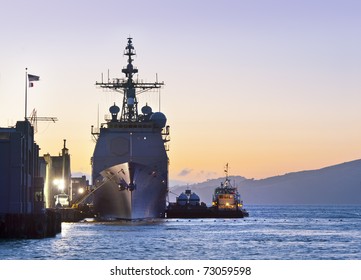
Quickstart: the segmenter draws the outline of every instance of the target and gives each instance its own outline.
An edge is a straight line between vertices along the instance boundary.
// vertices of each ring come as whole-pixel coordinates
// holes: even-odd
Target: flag
[[[39,81],[40,77],[35,75],[28,74],[29,87],[33,87],[34,86],[33,81]]]

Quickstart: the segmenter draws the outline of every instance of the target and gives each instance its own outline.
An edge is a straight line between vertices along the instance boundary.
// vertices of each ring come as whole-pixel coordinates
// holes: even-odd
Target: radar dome
[[[120,110],[120,108],[119,107],[115,105],[115,102],[114,105],[109,108],[109,112],[111,113],[112,117],[112,122],[116,122],[117,120],[117,116]]]
[[[164,114],[160,112],[156,112],[151,115],[150,120],[154,122],[155,123],[157,127],[161,128],[165,127],[166,123],[167,120],[165,115]]]
[[[150,106],[146,105],[142,107],[141,110],[144,115],[148,115],[152,113],[152,108]]]
[[[109,108],[109,112],[112,114],[118,114],[120,110],[120,108],[114,104],[114,105]]]
[[[182,193],[181,194],[178,198],[177,196],[177,203],[178,205],[185,206],[187,204],[188,200],[188,196],[186,194]]]

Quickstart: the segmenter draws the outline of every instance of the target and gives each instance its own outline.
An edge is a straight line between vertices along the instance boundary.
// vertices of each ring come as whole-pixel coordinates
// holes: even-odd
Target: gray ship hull
[[[93,199],[94,209],[101,219],[120,219],[131,220],[163,217],[166,209],[166,200],[168,189],[168,158],[165,149],[160,130],[151,128],[148,129],[140,128],[137,132],[136,129],[131,132],[116,128],[111,129],[103,128],[99,136],[93,157],[93,179],[96,189],[93,193]]]
[[[166,206],[167,187],[165,183],[166,178],[166,174],[155,174],[154,170],[148,166],[134,163],[124,163],[112,167],[102,172],[102,184],[94,194],[94,210],[99,214],[100,218],[107,219],[118,219],[131,220],[164,217]],[[134,186],[130,186],[129,169],[134,169]]]

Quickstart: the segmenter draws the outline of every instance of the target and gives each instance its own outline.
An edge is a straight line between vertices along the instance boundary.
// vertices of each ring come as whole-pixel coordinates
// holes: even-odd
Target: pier
[[[34,128],[26,118],[25,121],[18,121],[14,127],[0,128],[0,234],[0,238],[41,238],[52,237],[61,232],[61,215],[55,211],[45,208],[44,189],[44,178],[41,173],[43,163],[39,157],[39,147],[34,140]]]
[[[48,209],[45,213],[31,214],[25,214],[9,213],[0,215],[0,238],[13,239],[38,239],[50,237],[54,237],[61,232],[61,215],[54,211]]]
[[[53,211],[60,215],[60,218],[61,222],[71,222],[69,223],[79,222],[87,218],[95,218],[96,216],[87,205],[84,205],[84,206],[76,208],[70,208],[68,207],[64,208],[52,209],[52,211]]]

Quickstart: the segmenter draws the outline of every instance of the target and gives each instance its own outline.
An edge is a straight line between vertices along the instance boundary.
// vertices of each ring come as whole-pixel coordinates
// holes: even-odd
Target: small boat
[[[233,187],[228,176],[228,163],[226,166],[226,178],[224,182],[222,182],[220,187],[215,188],[212,201],[212,206],[207,207],[205,203],[201,202],[199,196],[195,193],[188,189],[177,197],[175,203],[169,203],[166,212],[166,217],[169,218],[239,218],[248,217],[249,213],[243,208],[243,201],[241,200],[241,196],[236,187]]]
[[[166,212],[166,218],[209,218],[213,217],[212,213],[205,203],[201,202],[199,196],[195,193],[188,189],[187,189],[178,196],[175,203],[173,202],[169,203]]]
[[[218,211],[240,211],[244,213],[244,214],[248,216],[247,211],[243,207],[243,201],[241,200],[241,196],[237,188],[232,185],[230,180],[228,176],[228,162],[225,169],[226,177],[224,182],[221,182],[221,185],[215,189],[213,196],[212,203],[212,207]]]

